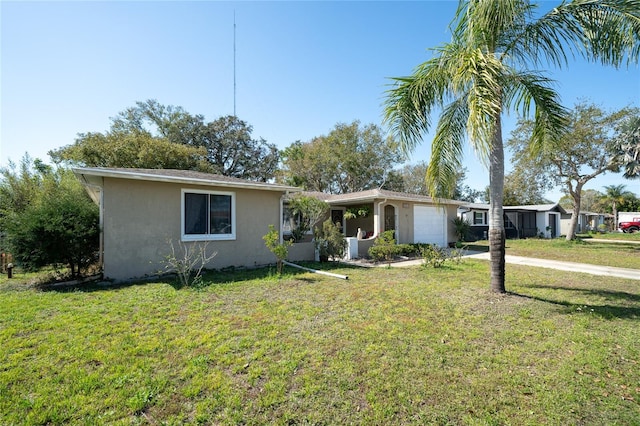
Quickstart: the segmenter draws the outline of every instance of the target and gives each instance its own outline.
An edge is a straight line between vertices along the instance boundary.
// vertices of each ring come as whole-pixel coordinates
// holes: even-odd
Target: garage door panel
[[[436,244],[440,246],[446,246],[446,214],[444,209],[430,206],[414,206],[414,243],[423,243]]]

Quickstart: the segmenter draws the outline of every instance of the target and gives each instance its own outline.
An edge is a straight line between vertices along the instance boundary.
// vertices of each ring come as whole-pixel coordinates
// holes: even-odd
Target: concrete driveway
[[[571,262],[532,258],[510,255],[506,255],[505,258],[506,263],[546,268],[574,272],[588,273],[594,275],[615,277],[629,279],[640,280],[640,270],[587,264]],[[487,260],[489,260],[489,253],[478,253],[471,254],[465,257]]]

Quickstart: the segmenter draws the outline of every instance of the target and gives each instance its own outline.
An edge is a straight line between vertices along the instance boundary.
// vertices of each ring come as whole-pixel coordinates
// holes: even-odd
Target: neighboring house
[[[609,230],[613,219],[613,215],[609,214],[581,211],[579,214],[577,225],[575,232],[580,233],[598,230],[598,225],[605,225]],[[572,216],[572,212],[566,212],[562,214],[561,221],[561,233],[565,236],[568,232]]]
[[[561,216],[567,212],[557,203],[555,204],[512,206],[503,206],[503,216],[506,238],[524,238],[540,236],[547,238],[554,238],[560,236],[560,224]],[[489,224],[488,220],[489,204],[468,203],[461,206],[458,210],[458,216],[466,220],[471,224],[470,232],[473,239],[487,239]]]
[[[281,222],[283,197],[287,194],[301,190],[294,187],[249,181],[223,176],[180,170],[123,169],[104,168],[74,168],[74,172],[84,185],[94,201],[100,206],[101,236],[100,246],[104,277],[118,281],[157,274],[163,267],[162,262],[170,252],[169,240],[177,249],[180,242],[188,244],[208,241],[207,252],[218,252],[208,266],[212,268],[235,267],[253,267],[273,263],[275,257],[265,246],[262,236],[266,234],[271,223],[277,227]]]
[[[431,197],[390,191],[379,189],[336,195],[313,192],[303,193],[326,201],[330,206],[329,214],[333,222],[339,223],[346,237],[350,237],[349,244],[357,244],[357,250],[358,256],[363,257],[367,255],[368,249],[373,243],[374,239],[383,231],[394,230],[397,243],[428,243],[444,246],[456,241],[456,236],[452,221],[456,216],[457,209],[463,202],[451,200],[440,200],[434,201]],[[365,217],[358,217],[351,219],[345,219],[345,213],[349,208],[365,207],[371,213]]]

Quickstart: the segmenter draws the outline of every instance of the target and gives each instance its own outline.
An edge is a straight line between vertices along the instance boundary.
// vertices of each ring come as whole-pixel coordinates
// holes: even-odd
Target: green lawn
[[[513,240],[506,240],[506,255],[513,255],[583,263],[625,268],[640,269],[640,244],[624,241],[615,243],[599,242],[582,240],[568,242],[564,239],[527,239]],[[478,241],[469,245],[471,249],[488,249],[488,241]],[[630,241],[640,241],[639,237]]]
[[[629,241],[633,241],[640,242],[640,233],[629,233],[615,232],[611,232],[602,234],[598,233],[580,234],[579,233],[578,237],[588,239],[588,238],[610,240]]]
[[[114,288],[92,288],[67,292],[37,291],[17,282],[0,284],[0,424],[420,424],[523,425],[556,424],[638,424],[640,420],[640,293],[639,282],[507,265],[507,288],[513,293],[501,297],[488,291],[488,263],[470,260],[440,269],[337,268],[334,272],[350,275],[347,281],[290,269],[278,280],[266,269],[242,273],[217,273],[206,276],[206,289],[179,289],[162,282]]]

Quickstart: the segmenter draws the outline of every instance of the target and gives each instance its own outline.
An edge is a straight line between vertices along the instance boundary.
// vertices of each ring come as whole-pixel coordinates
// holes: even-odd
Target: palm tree
[[[489,233],[491,268],[491,290],[505,293],[505,234],[503,220],[504,155],[501,121],[502,112],[514,109],[526,117],[533,113],[535,120],[531,149],[538,150],[547,149],[565,130],[567,114],[552,86],[553,82],[539,71],[526,69],[546,63],[560,67],[568,63],[566,52],[582,54],[587,59],[617,66],[636,61],[640,55],[640,0],[584,0],[564,1],[557,7],[538,18],[535,13],[536,6],[525,0],[461,0],[451,26],[453,40],[435,49],[434,57],[417,67],[411,76],[395,78],[385,102],[385,120],[407,153],[414,149],[431,126],[431,113],[440,110],[426,177],[432,197],[450,196],[455,185],[455,176],[462,166],[463,146],[467,136],[478,157],[488,166],[490,182],[490,224]]]
[[[633,179],[640,178],[640,117],[635,117],[630,120],[623,126],[622,131],[618,138],[617,144],[615,148],[618,150],[618,154],[624,170],[623,176],[628,179]]]
[[[631,193],[625,189],[627,185],[621,184],[619,185],[612,185],[604,186],[605,194],[602,198],[602,202],[606,203],[611,205],[612,209],[612,213],[614,218],[614,227],[617,227],[617,205],[624,202],[626,197]]]

